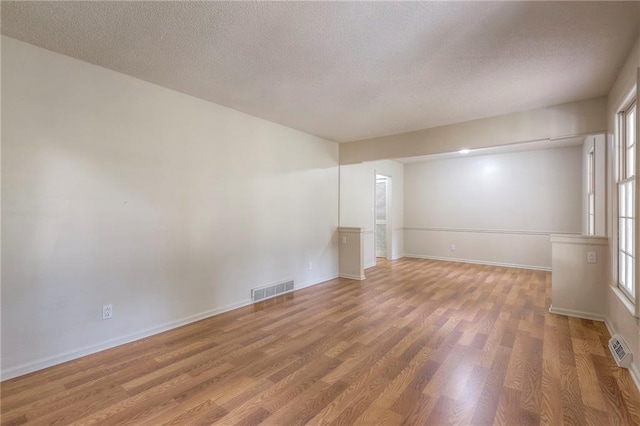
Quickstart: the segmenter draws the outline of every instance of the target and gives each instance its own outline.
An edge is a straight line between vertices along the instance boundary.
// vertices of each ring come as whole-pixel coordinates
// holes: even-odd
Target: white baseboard
[[[549,312],[556,314],[591,320],[603,321],[610,335],[613,336],[617,332],[607,317],[603,315],[579,311],[556,308],[550,305]],[[640,372],[634,363],[632,363],[629,369],[630,374],[638,390],[640,391]]]
[[[227,312],[249,305],[253,303],[249,298],[242,301],[217,308],[212,309],[155,327],[121,337],[113,339],[97,344],[19,365],[0,372],[0,381],[7,380],[50,367],[85,356],[109,349],[183,326],[198,321]],[[338,277],[334,275],[329,278],[316,280],[311,281],[295,287],[294,291],[322,283]]]
[[[330,276],[313,280],[296,286],[294,290],[297,290],[317,285],[331,280],[336,279],[340,276],[336,274]]]
[[[640,372],[636,366],[636,364],[632,362],[629,369],[630,374],[638,390],[640,391]],[[605,319],[605,324],[611,336],[618,334],[615,328],[608,318]],[[635,354],[632,355],[635,357]]]
[[[350,279],[355,280],[363,280],[366,278],[365,275],[361,275],[343,274],[339,274],[339,277],[342,278]]]
[[[195,322],[203,319],[246,306],[253,302],[249,299],[239,302],[203,312],[178,320],[166,323],[162,325],[103,342],[98,344],[67,352],[50,357],[22,364],[18,366],[2,371],[2,380],[6,380],[36,371],[88,355],[138,340]]]
[[[556,314],[578,318],[592,320],[600,321],[606,324],[608,319],[603,315],[599,314],[580,311],[558,308],[552,305],[548,308],[550,313]]]
[[[405,254],[404,257],[421,259],[438,260],[442,261],[464,263],[503,267],[525,269],[547,271],[551,271],[551,267],[540,266],[536,265],[528,265],[489,261],[469,259],[454,258],[434,256],[415,254]]]
[[[605,321],[604,321],[610,335],[613,336],[615,333],[615,331],[612,324],[610,322],[608,318],[605,318]]]
[[[640,391],[640,372],[636,366],[637,365],[632,363],[629,369],[630,373],[631,376],[638,390]]]

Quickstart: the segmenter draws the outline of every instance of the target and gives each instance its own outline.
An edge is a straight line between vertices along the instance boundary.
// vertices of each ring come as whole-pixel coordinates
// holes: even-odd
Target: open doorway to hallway
[[[377,174],[375,176],[376,181],[375,188],[375,250],[376,258],[381,257],[391,259],[392,235],[391,198],[391,177],[383,175]]]

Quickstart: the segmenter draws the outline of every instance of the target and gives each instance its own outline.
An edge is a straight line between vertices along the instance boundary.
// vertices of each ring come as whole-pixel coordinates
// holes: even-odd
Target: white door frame
[[[386,259],[391,260],[392,258],[393,237],[392,192],[392,177],[378,172],[374,170],[374,210],[373,214],[374,228],[374,236],[373,240],[374,260],[377,262],[378,253],[376,249],[376,236],[377,228],[376,224],[377,220],[376,213],[376,186],[378,177],[382,177],[386,179],[386,222],[385,226],[386,234],[386,251],[385,255]]]

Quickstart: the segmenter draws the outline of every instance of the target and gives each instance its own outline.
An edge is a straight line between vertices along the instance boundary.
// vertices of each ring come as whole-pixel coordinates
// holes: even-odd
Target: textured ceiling
[[[605,95],[638,35],[640,2],[243,2],[2,2],[2,34],[307,132],[341,142],[398,133]]]

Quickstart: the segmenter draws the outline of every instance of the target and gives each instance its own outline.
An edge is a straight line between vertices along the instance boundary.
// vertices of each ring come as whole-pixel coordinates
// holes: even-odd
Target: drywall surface
[[[549,237],[550,233],[580,233],[581,204],[581,146],[563,148],[441,160],[405,164],[404,200],[405,256],[467,261],[501,265],[547,269],[551,268],[551,248]]]
[[[365,279],[364,270],[363,239],[362,228],[351,228],[339,227],[338,234],[340,239],[339,258],[339,276],[345,278],[359,280]]]
[[[333,278],[338,275],[338,144],[5,37],[2,41],[2,266],[2,370],[4,379],[248,303],[251,289],[294,277],[297,288]],[[113,319],[102,320],[102,304],[113,304]]]
[[[458,151],[462,149],[481,148],[547,139],[555,139],[603,132],[606,128],[606,119],[607,97],[593,99],[526,111],[481,119],[395,135],[340,144],[340,164],[346,164],[392,158],[401,158]]]
[[[615,117],[623,103],[625,102],[633,88],[636,86],[639,67],[640,69],[640,37],[629,54],[608,96],[608,107],[606,116],[607,124],[607,129],[610,134],[613,134],[615,127]]]
[[[375,209],[375,177],[377,173],[391,178],[391,211],[387,223],[391,223],[391,259],[397,259],[403,256],[404,252],[403,232],[404,220],[403,208],[404,204],[404,164],[393,161],[384,160],[380,161],[340,166],[340,227],[356,227],[363,228],[364,252],[364,264],[367,268],[375,265]]]
[[[602,320],[606,308],[603,302],[606,298],[607,289],[606,278],[609,260],[608,242],[606,237],[594,236],[553,234],[551,238],[552,246],[552,312],[575,316],[590,317],[594,319]]]
[[[618,113],[633,96],[637,96],[637,88],[640,83],[640,37],[629,55],[615,82],[609,95],[608,102],[607,120],[608,124],[607,137],[608,160],[607,187],[609,196],[607,204],[607,231],[609,236],[611,259],[608,276],[609,284],[606,315],[609,327],[612,331],[620,334],[626,341],[634,355],[631,367],[636,383],[640,388],[640,326],[635,314],[637,307],[627,300],[625,295],[617,289],[617,234],[616,217],[617,189],[614,162],[615,157],[614,142],[615,120]],[[640,198],[636,193],[636,213],[640,202]],[[636,247],[639,245],[638,229],[636,225]],[[640,155],[640,151],[636,150],[636,156]],[[635,163],[640,164],[638,156]],[[640,137],[637,132],[636,141]],[[638,264],[636,264],[636,273],[638,270]],[[635,126],[638,133],[639,126]]]

